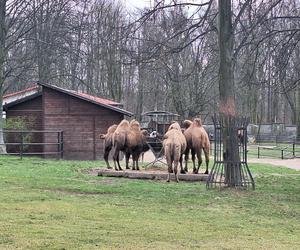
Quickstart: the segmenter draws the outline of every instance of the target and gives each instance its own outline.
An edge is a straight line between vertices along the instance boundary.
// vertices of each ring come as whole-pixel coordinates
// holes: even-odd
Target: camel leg
[[[139,153],[138,153],[135,151],[134,150],[132,154],[133,164],[133,170],[139,170],[138,162],[139,158]]]
[[[172,161],[170,156],[166,156],[166,159],[168,167],[168,173],[167,182],[170,182],[170,175],[173,171],[172,170]]]
[[[116,147],[113,157],[115,170],[118,171],[119,170],[117,166],[118,161],[119,157],[119,151]]]
[[[104,154],[104,159],[106,163],[107,167],[107,169],[111,169],[112,167],[110,165],[108,161],[109,153],[112,148],[113,147],[105,147]]]
[[[209,159],[209,147],[208,149],[204,149],[205,158],[206,162],[206,170],[204,174],[208,174]]]
[[[121,171],[123,170],[120,165],[119,159],[119,155],[118,153],[117,158],[118,169]]]
[[[139,157],[139,155],[137,155],[136,158],[136,170],[140,171],[138,170],[140,170],[139,167],[138,163]]]
[[[130,169],[129,164],[130,153],[128,152],[125,153],[126,169]]]
[[[193,173],[196,174],[197,172],[197,170],[195,164],[195,151],[193,148],[191,151],[192,156],[193,168]]]
[[[202,158],[201,153],[202,155],[202,149],[199,149],[197,152],[198,163],[198,167],[196,171],[196,173],[199,173],[199,170],[202,163]]]
[[[133,165],[132,170],[136,170],[136,163],[134,153],[132,155]]]
[[[141,155],[141,160],[143,164],[144,162],[144,151]]]
[[[180,162],[180,166],[181,170],[180,173],[182,174],[186,174],[186,172],[184,168],[183,167],[183,162],[182,164],[183,159],[183,155],[182,153],[179,160]]]
[[[174,168],[175,180],[178,184],[179,181],[178,176],[178,160],[175,160],[174,163]]]
[[[187,148],[185,152],[185,166],[184,171],[187,172],[188,172],[188,164],[189,154],[190,150]]]

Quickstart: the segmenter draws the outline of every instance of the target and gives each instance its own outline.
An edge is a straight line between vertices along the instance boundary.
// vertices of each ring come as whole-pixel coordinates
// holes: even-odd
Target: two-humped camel
[[[141,130],[140,125],[136,120],[132,120],[130,123],[126,120],[123,120],[117,127],[113,135],[113,146],[115,150],[113,157],[115,168],[115,170],[123,170],[120,166],[119,159],[119,152],[122,151],[125,153],[126,161],[126,169],[130,169],[128,165],[130,155],[132,155],[133,161],[133,170],[139,170],[138,161],[139,157],[141,153],[146,151],[149,149],[146,144],[145,140],[144,131]]]
[[[164,136],[163,146],[164,148],[164,155],[165,155],[168,167],[168,175],[167,182],[171,181],[170,180],[170,174],[174,172],[176,181],[179,182],[178,176],[177,173],[178,163],[180,163],[181,171],[182,172],[184,172],[182,164],[182,156],[186,149],[186,140],[181,130],[180,125],[176,122],[172,124],[171,124],[167,132]],[[173,171],[172,164],[174,164],[174,169]]]
[[[108,169],[111,169],[110,165],[108,161],[109,154],[113,146],[113,134],[115,131],[118,125],[114,124],[108,128],[106,134],[100,134],[100,139],[104,139],[104,159],[106,163]]]
[[[203,150],[205,155],[206,163],[206,169],[205,174],[208,174],[209,157],[210,149],[210,143],[208,135],[204,128],[203,129],[202,123],[200,118],[196,118],[192,121],[188,120],[185,120],[183,124],[185,128],[184,135],[186,139],[187,143],[187,147],[185,153],[185,171],[188,172],[188,166],[187,168],[190,150],[191,150],[193,165],[193,173],[197,174],[202,163],[202,159],[201,154],[203,148]],[[198,161],[198,166],[196,169],[195,162],[195,155],[197,155]]]

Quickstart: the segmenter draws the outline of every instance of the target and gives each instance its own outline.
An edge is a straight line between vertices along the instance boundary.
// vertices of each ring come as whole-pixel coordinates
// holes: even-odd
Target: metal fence
[[[300,158],[300,144],[298,143],[291,143],[293,144],[285,145],[279,145],[281,144],[273,145],[258,145],[257,150],[257,158],[268,157],[272,158],[291,159],[296,158]]]
[[[293,135],[261,135],[263,134],[256,136],[256,142],[259,143],[269,142],[280,143],[297,143],[297,137]]]
[[[57,159],[63,159],[63,154],[64,150],[63,145],[63,131],[31,130],[3,130],[4,143],[0,143],[0,145],[5,145],[7,153],[1,153],[7,155],[19,155],[22,159],[22,157],[27,155],[36,156],[44,156],[42,157],[51,156],[56,156]]]

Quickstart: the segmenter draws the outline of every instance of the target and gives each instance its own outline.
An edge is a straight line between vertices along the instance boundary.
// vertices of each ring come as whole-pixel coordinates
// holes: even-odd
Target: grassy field
[[[21,159],[10,157],[0,157],[0,249],[176,249],[191,249],[195,248],[208,249],[299,249],[300,235],[300,172],[289,169],[258,165],[250,165],[255,177],[257,189],[253,191],[224,190],[220,192],[216,190],[207,191],[204,183],[171,183],[90,176],[86,173],[86,169],[104,166],[103,162],[52,161],[33,158]]]

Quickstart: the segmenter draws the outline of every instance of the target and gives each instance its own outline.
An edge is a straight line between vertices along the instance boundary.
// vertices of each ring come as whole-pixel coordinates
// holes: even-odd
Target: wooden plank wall
[[[90,160],[97,159],[103,159],[103,141],[98,137],[102,133],[106,133],[107,128],[114,123],[118,123],[122,120],[124,116],[117,112],[99,106],[69,95],[53,90],[49,88],[43,87],[43,102],[44,130],[64,130],[64,158],[67,159]],[[55,135],[49,135],[44,137],[44,142],[51,142],[55,140]],[[46,151],[51,151],[56,149],[55,146],[45,146]]]

